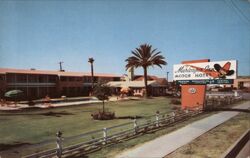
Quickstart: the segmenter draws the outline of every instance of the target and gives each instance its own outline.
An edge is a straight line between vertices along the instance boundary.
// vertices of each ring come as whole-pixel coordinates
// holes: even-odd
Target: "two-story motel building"
[[[33,99],[43,98],[47,95],[52,98],[64,96],[72,97],[77,96],[88,96],[91,89],[91,74],[89,73],[78,72],[56,71],[41,70],[29,69],[31,70],[18,69],[0,68],[0,97],[2,98],[7,91],[17,89],[23,91],[22,99],[26,100]],[[116,81],[120,81],[120,76],[112,74],[94,73],[94,82],[102,81],[103,82]]]

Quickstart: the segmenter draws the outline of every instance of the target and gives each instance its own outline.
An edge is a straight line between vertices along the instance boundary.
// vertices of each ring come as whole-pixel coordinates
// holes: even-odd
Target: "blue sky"
[[[123,74],[125,73],[125,59],[131,55],[131,50],[133,50],[141,44],[148,43],[159,50],[166,58],[168,65],[162,69],[156,67],[149,70],[149,74],[166,77],[166,71],[170,71],[170,78],[172,78],[172,70],[173,64],[178,64],[184,60],[201,59],[208,58],[213,61],[235,59],[239,61],[239,75],[250,75],[250,2],[246,0],[133,0],[92,0],[94,1],[86,0],[56,0],[21,0],[17,1],[13,0],[0,0],[0,67],[17,68],[30,68],[54,70],[59,70],[59,61],[64,61],[63,68],[67,71],[81,71],[88,72],[90,67],[87,61],[90,56],[95,59],[94,67],[96,72]],[[142,73],[142,69],[137,69],[136,74]]]

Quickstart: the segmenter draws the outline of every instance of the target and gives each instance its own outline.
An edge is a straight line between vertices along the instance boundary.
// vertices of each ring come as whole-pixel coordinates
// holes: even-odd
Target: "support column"
[[[39,86],[38,84],[37,91],[37,96],[35,97],[39,98]],[[37,83],[39,84],[40,83],[39,80],[39,74],[37,77]]]
[[[27,92],[26,93],[27,98],[26,99],[30,98],[29,97],[28,88],[28,84],[29,82],[28,73],[26,79],[27,79],[26,84],[27,82],[26,89]]]

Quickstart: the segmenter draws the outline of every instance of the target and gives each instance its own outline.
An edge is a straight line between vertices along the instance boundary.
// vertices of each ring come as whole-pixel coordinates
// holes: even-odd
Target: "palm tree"
[[[91,65],[91,94],[93,92],[94,86],[94,71],[93,66],[94,60],[91,56],[91,59],[90,57],[88,61]]]
[[[163,59],[165,59],[161,54],[160,56],[161,52],[159,50],[157,53],[157,49],[152,49],[152,45],[146,44],[141,44],[140,47],[131,52],[133,55],[129,57],[125,60],[127,62],[126,66],[126,70],[133,67],[137,68],[138,67],[142,67],[144,71],[144,80],[146,92],[146,97],[148,96],[148,92],[147,77],[147,68],[155,65],[160,67],[161,69],[162,67],[162,65],[166,65],[168,63]]]

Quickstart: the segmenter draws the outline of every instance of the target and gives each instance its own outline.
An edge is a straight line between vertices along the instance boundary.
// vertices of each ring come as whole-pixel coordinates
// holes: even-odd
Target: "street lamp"
[[[167,83],[168,81],[168,76],[169,72],[167,72]]]

